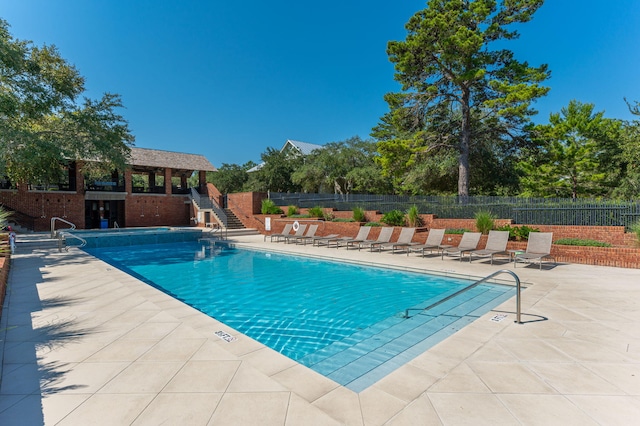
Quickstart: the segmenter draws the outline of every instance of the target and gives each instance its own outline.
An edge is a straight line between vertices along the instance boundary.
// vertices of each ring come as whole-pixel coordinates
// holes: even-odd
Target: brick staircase
[[[224,211],[227,216],[227,229],[245,229],[245,226],[243,224],[232,211],[231,209],[225,208]]]

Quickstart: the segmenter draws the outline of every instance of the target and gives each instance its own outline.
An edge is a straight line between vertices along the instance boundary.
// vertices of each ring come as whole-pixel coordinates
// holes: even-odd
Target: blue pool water
[[[400,354],[410,355],[412,351],[424,351],[424,341],[439,336],[439,341],[512,295],[510,286],[482,285],[471,290],[460,300],[449,301],[435,308],[436,313],[415,311],[412,318],[404,319],[405,309],[425,307],[469,285],[471,281],[304,258],[289,255],[209,245],[196,242],[179,243],[88,249],[90,253],[144,280],[205,313],[293,359],[345,385],[356,381],[374,369],[389,369]]]

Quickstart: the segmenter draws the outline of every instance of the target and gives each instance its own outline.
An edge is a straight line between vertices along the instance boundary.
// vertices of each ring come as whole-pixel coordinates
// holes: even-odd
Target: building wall
[[[191,214],[190,208],[191,204],[189,196],[179,195],[151,194],[128,194],[125,201],[125,222],[127,227],[162,226],[189,226]]]
[[[59,217],[75,224],[80,229],[84,228],[84,195],[75,192],[61,191],[28,191],[21,188],[17,190],[0,190],[0,204],[6,205],[10,209],[18,211],[34,218],[34,226],[36,231],[46,231],[50,229],[51,217]]]
[[[81,179],[77,187],[81,189],[77,192],[65,191],[28,191],[25,185],[20,185],[17,190],[0,190],[0,204],[33,218],[34,231],[50,231],[52,217],[58,217],[75,224],[78,229],[85,229],[85,205],[84,184]],[[131,194],[131,172],[126,172],[125,177],[125,188],[127,192],[124,202],[124,211],[125,223],[118,225],[129,227],[162,226],[191,226],[190,198],[186,195],[158,194]],[[167,191],[171,191],[170,180]],[[66,227],[57,225],[56,228]]]

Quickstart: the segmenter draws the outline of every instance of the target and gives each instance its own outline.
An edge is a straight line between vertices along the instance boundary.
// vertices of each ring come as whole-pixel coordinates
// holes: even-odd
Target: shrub
[[[289,205],[291,206],[288,206],[287,216],[290,217],[298,214],[299,212],[299,211],[298,207],[294,205]]]
[[[516,239],[527,240],[528,240],[529,234],[532,232],[539,232],[539,228],[534,228],[524,225],[516,229]]]
[[[636,234],[637,242],[636,240],[636,245],[639,245],[640,247],[640,220],[637,221],[631,225],[631,228],[632,232]]]
[[[384,225],[378,222],[368,222],[363,226],[376,227],[380,227]]]
[[[7,210],[5,210],[1,205],[0,207],[0,230],[4,230],[8,225],[8,221],[11,216],[11,212]]]
[[[604,242],[589,239],[567,238],[563,238],[555,241],[554,244],[561,245],[581,246],[602,247],[611,247],[611,244]]]
[[[317,206],[315,207],[310,208],[308,212],[311,217],[322,218],[324,218],[324,212],[322,208]]]
[[[353,210],[353,218],[355,222],[366,222],[366,217],[364,209],[360,207],[354,207]]]
[[[420,217],[418,209],[416,205],[412,205],[407,211],[407,221],[410,227],[419,227],[423,225],[423,222],[421,217]]]
[[[494,229],[495,223],[495,216],[491,212],[487,211],[478,211],[475,213],[476,227],[480,233],[484,234],[488,234],[490,230]]]
[[[511,240],[515,240],[518,232],[518,228],[517,227],[513,227],[508,224],[504,225],[496,228],[496,230],[501,231],[508,231],[509,233],[509,239]]]
[[[513,227],[508,224],[497,228],[497,230],[504,231],[509,231],[509,238],[512,240],[528,240],[529,232],[539,232],[539,229],[529,227],[525,225],[521,227],[515,226]]]
[[[392,210],[382,215],[381,222],[391,226],[405,226],[405,216],[403,212],[399,210]]]
[[[334,214],[330,211],[326,211],[328,212],[323,212],[322,218],[323,217],[325,221],[333,221],[335,218]]]
[[[270,199],[264,199],[262,200],[261,209],[261,213],[264,214],[281,214],[284,212]]]

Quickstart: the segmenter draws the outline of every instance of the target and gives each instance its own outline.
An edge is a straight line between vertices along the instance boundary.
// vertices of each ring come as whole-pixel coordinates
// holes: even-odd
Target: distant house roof
[[[167,168],[183,170],[216,171],[216,169],[205,157],[201,155],[184,153],[144,148],[132,147],[129,164],[132,166],[149,167]]]
[[[283,152],[288,149],[292,148],[297,150],[303,155],[309,155],[313,150],[318,149],[322,149],[323,147],[322,145],[318,145],[304,142],[291,140],[287,140],[280,151]]]
[[[297,151],[301,154],[306,156],[310,154],[313,150],[325,148],[321,145],[313,144],[305,142],[298,141],[292,140],[287,140],[279,152],[284,152],[292,149]],[[257,171],[261,169],[264,165],[264,163],[261,163],[246,171],[249,173]]]

